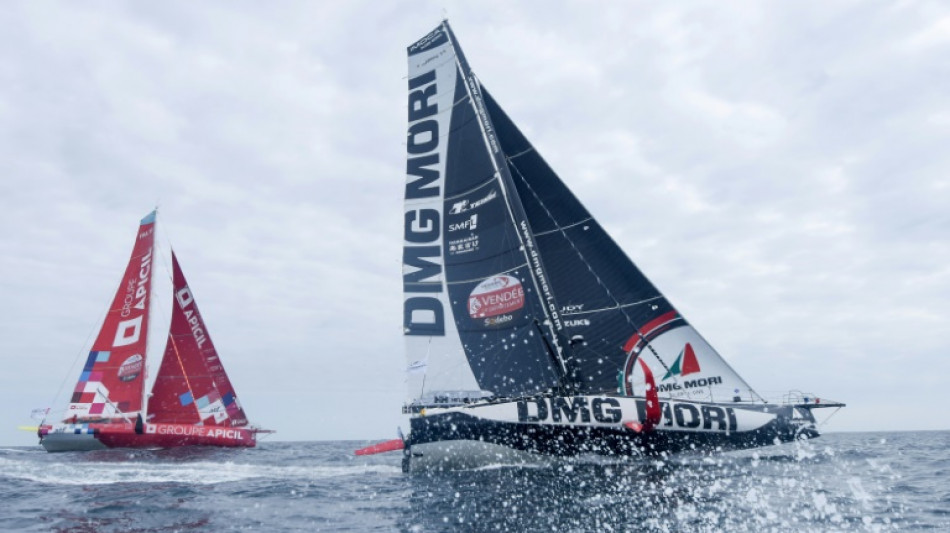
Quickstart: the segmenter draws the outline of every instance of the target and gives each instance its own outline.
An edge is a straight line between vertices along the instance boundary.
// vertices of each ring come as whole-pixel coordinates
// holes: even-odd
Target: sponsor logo
[[[519,280],[509,275],[498,275],[486,279],[477,285],[469,296],[468,305],[469,314],[471,318],[476,318],[492,317],[517,310],[522,308],[524,304],[524,290]]]
[[[542,292],[544,304],[548,310],[548,315],[553,322],[556,330],[561,331],[563,327],[558,308],[555,303],[553,294],[550,289],[543,269],[540,262],[540,254],[535,248],[534,241],[530,230],[526,221],[522,220],[520,224],[520,229],[526,252],[531,261],[532,271],[536,281]]]
[[[496,326],[504,324],[509,322],[514,319],[513,315],[505,314],[494,317],[484,318],[484,326]]]
[[[479,247],[479,238],[475,234],[464,238],[449,241],[448,246],[449,253],[452,255],[458,255],[477,251]]]
[[[568,327],[585,327],[591,324],[589,319],[579,319],[571,320],[567,319],[569,320],[564,320],[564,325]]]
[[[113,347],[127,346],[138,342],[141,336],[143,316],[147,304],[148,284],[150,277],[152,251],[150,247],[140,261],[140,268],[137,279],[129,279],[120,314],[123,319],[117,325],[116,331],[113,342]],[[132,310],[137,310],[137,316],[126,318],[136,312]]]
[[[694,380],[685,380],[681,383],[660,383],[657,387],[658,392],[667,392],[676,391],[694,388],[700,388],[715,385],[721,385],[723,382],[721,376],[713,376],[715,377],[692,379]]]
[[[463,213],[484,205],[497,197],[497,191],[493,189],[484,197],[478,200],[471,202],[467,199],[454,203],[449,213],[455,215]]]
[[[404,333],[408,335],[443,336],[445,332],[445,314],[440,296],[445,290],[442,281],[443,267],[441,202],[443,178],[440,164],[441,153],[438,114],[438,89],[436,70],[429,70],[409,80],[406,184],[405,188],[406,210],[404,216],[403,280],[404,284]],[[435,31],[414,46],[423,46],[429,40],[437,38],[441,32]]]
[[[517,405],[519,422],[541,422],[549,420],[553,422],[591,422],[592,418],[597,422],[602,423],[615,424],[621,422],[623,413],[618,400],[614,398],[592,398],[589,403],[587,397],[553,397],[518,401]]]
[[[694,351],[690,343],[687,343],[675,361],[661,380],[664,381],[674,376],[684,376],[700,372],[701,370]]]
[[[133,308],[141,311],[145,311],[147,292],[147,285],[150,275],[152,251],[150,247],[140,261],[140,268],[137,279],[133,279],[128,282],[127,293],[124,298],[122,311],[120,313],[123,318],[130,315]]]
[[[120,366],[118,370],[118,377],[120,381],[127,382],[131,381],[138,377],[142,371],[144,366],[144,358],[139,354],[135,354],[126,359]]]
[[[199,349],[201,349],[203,344],[207,341],[207,337],[203,328],[203,323],[197,309],[185,309],[195,302],[188,286],[186,286],[176,292],[175,296],[180,308],[182,309]]]
[[[563,314],[575,313],[583,311],[584,305],[586,304],[569,304],[561,307],[560,312]]]
[[[693,377],[691,380],[686,377],[702,372],[697,354],[691,343],[686,342],[671,366],[665,367],[665,373],[657,386],[657,392],[668,393],[675,398],[697,398],[710,394],[708,387],[724,385],[722,376]],[[669,312],[640,327],[639,332],[630,337],[623,348],[630,353],[623,371],[622,392],[631,396],[635,394],[633,390],[635,363],[647,343],[655,343],[666,335],[675,335],[676,326],[670,330],[669,326],[681,318],[674,312]]]
[[[618,424],[625,418],[619,399],[607,397],[552,397],[521,400],[517,402],[518,422],[588,423],[601,424]],[[735,410],[731,407],[686,403],[661,402],[661,426],[685,429],[720,431],[736,431],[738,426]],[[646,401],[636,400],[637,417],[641,420],[646,420]],[[628,413],[628,418],[632,418],[632,413]]]
[[[737,431],[737,420],[734,408],[712,405],[699,405],[687,403],[681,403],[661,402],[662,420],[660,425],[666,427],[675,427],[683,429],[694,429],[728,431]],[[642,407],[638,401],[638,414],[642,409],[642,415],[645,416],[646,405],[644,401]]]
[[[183,436],[192,436],[231,439],[240,439],[242,435],[240,430],[221,427],[203,426],[194,426],[175,424],[147,424],[145,429],[147,434],[153,434]]]
[[[464,221],[458,223],[450,224],[448,228],[448,232],[454,232],[460,230],[468,230],[472,231],[477,229],[478,214],[472,214],[470,218]]]
[[[442,31],[441,27],[434,30],[424,37],[409,47],[409,53],[411,54],[421,49],[423,49],[435,41],[442,36]]]

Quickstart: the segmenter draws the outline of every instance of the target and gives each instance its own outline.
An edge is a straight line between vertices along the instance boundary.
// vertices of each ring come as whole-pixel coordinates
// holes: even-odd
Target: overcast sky
[[[234,384],[251,420],[278,431],[275,441],[394,437],[405,393],[401,303],[402,194],[405,177],[406,47],[448,17],[476,74],[548,161],[639,266],[748,382],[765,396],[796,388],[850,404],[824,426],[825,431],[949,429],[950,325],[950,9],[942,2],[708,2],[657,5],[653,2],[62,2],[5,2],[0,23],[0,347],[0,445],[34,445],[36,436],[14,429],[31,422],[30,409],[64,403],[124,270],[139,219],[160,204],[159,225],[173,245]]]

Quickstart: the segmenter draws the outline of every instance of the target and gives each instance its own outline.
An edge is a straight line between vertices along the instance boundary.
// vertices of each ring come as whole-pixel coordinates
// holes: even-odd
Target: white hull
[[[49,433],[42,438],[41,443],[44,448],[49,452],[78,451],[84,451],[103,450],[109,448],[101,442],[92,434],[56,433]]]
[[[465,440],[453,440],[418,444],[411,447],[412,456],[409,467],[411,472],[443,471],[450,470],[463,470],[494,466],[508,466],[549,465],[554,458],[530,452],[517,450],[510,447],[481,441]]]

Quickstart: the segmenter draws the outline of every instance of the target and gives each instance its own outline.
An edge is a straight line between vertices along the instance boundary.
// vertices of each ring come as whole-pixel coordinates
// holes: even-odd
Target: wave
[[[400,468],[389,465],[358,464],[335,466],[279,466],[226,462],[151,463],[133,462],[84,462],[80,463],[23,461],[0,458],[0,477],[52,485],[104,485],[122,483],[179,483],[201,485],[228,483],[254,479],[299,480],[306,481],[372,474],[400,474]]]

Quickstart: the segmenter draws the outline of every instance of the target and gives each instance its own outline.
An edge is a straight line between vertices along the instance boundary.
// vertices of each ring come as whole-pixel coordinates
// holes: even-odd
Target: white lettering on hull
[[[145,433],[162,435],[203,437],[207,438],[220,439],[243,440],[243,431],[239,429],[208,426],[194,426],[175,424],[147,424]]]

